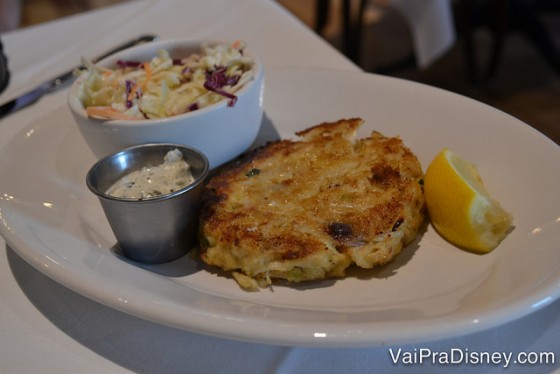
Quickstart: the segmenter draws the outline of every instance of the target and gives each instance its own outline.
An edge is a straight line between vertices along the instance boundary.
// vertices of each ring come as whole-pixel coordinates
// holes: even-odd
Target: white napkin
[[[426,68],[450,49],[456,39],[450,0],[391,0],[391,4],[401,13],[409,25],[411,32],[417,63],[420,68]]]

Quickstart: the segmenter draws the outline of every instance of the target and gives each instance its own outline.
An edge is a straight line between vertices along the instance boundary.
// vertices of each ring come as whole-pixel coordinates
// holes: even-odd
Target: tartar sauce
[[[178,149],[170,150],[165,156],[163,163],[159,165],[150,167],[144,167],[140,170],[129,173],[120,179],[107,190],[106,194],[114,197],[136,199],[141,200],[153,198],[174,192],[187,186],[194,181],[189,164],[183,159],[182,154]]]

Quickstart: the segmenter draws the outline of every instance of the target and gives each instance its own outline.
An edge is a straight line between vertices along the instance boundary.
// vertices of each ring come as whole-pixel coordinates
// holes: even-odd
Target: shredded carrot
[[[127,98],[128,101],[132,101],[134,98],[138,90],[139,86],[136,82],[130,91],[130,92]]]
[[[103,73],[102,71],[102,75],[105,79],[106,78],[113,74],[111,71],[104,71]]]
[[[240,47],[241,43],[239,40],[236,40],[234,43],[233,41],[232,48],[237,49]]]
[[[86,108],[86,113],[87,111],[88,116],[103,119],[127,120],[136,120],[139,118],[132,117],[124,114],[120,112],[116,111],[110,106],[92,106]]]
[[[152,75],[151,66],[149,62],[144,62],[143,65],[144,71],[145,69],[146,76],[146,80],[151,80]]]
[[[145,71],[146,76],[146,80],[142,83],[142,90],[145,91],[148,83],[151,79],[152,77],[152,73],[151,66],[149,62],[144,62],[143,65],[143,67]]]

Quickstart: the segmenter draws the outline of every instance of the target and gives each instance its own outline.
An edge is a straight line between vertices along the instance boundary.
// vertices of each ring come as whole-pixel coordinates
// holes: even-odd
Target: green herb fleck
[[[246,173],[247,178],[248,177],[252,177],[257,175],[260,174],[260,169],[256,168],[254,168],[250,170]]]

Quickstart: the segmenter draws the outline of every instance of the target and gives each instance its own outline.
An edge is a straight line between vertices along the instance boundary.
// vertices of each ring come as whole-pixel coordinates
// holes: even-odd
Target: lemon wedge
[[[440,235],[455,245],[474,252],[485,253],[492,251],[507,236],[512,224],[512,216],[501,207],[498,201],[492,198],[486,189],[478,172],[474,166],[445,147],[434,159],[429,165],[424,178],[424,191],[426,204],[431,222]]]

